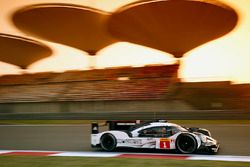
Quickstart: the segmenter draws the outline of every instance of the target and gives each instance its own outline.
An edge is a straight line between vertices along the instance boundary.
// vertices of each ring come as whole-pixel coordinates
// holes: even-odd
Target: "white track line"
[[[122,154],[118,153],[113,153],[97,152],[61,152],[63,153],[59,153],[50,155],[48,156],[66,156],[81,157],[116,157]]]
[[[0,150],[0,155],[3,154],[9,153],[10,152],[14,152],[12,151],[4,150]]]
[[[131,157],[138,158],[138,155],[149,158],[160,157],[163,159],[170,159],[174,157],[182,157],[183,155],[183,159],[190,160],[201,160],[222,161],[231,161],[246,162],[250,162],[250,156],[243,156],[223,155],[194,155],[174,154],[160,154],[140,153],[130,153],[102,152],[78,152],[58,151],[51,151],[31,150],[0,150],[0,156],[3,155],[20,155],[23,153],[29,153],[25,155],[32,155],[37,156],[35,155],[50,156],[62,156],[69,157],[67,156],[76,157],[120,157],[128,155]],[[46,153],[44,154],[36,154],[38,153]],[[151,155],[152,157],[149,156]]]
[[[199,156],[195,155],[196,156],[192,156],[186,159],[191,160],[204,160],[219,161],[233,161],[246,162],[250,162],[250,156],[240,156],[224,155],[218,155],[202,156],[203,155]]]

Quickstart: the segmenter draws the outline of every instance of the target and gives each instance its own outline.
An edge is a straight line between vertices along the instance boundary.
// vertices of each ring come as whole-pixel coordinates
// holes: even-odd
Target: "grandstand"
[[[249,110],[250,108],[250,84],[233,84],[229,81],[215,81],[211,82],[198,82],[184,83],[180,83],[178,87],[178,91],[175,93],[176,98],[180,99],[192,105],[194,108],[202,110],[214,109],[225,110],[232,109]]]
[[[85,112],[144,111],[155,112],[171,110],[216,109],[244,107],[241,103],[245,97],[250,97],[245,93],[247,88],[238,89],[229,83],[180,83],[177,74],[179,64],[168,65],[148,66],[135,68],[129,67],[110,68],[81,71],[69,71],[62,73],[47,72],[43,73],[16,75],[7,75],[0,77],[0,112]],[[103,48],[119,41],[128,42],[148,47],[172,54],[176,58],[181,58],[188,52],[205,43],[218,38],[228,33],[234,29],[238,21],[238,15],[236,11],[226,4],[198,1],[153,1],[149,3],[136,2],[122,6],[118,9],[109,13],[92,7],[73,4],[61,3],[34,4],[21,7],[12,13],[10,19],[18,30],[29,36],[73,47],[85,52],[94,57]],[[25,69],[31,64],[52,54],[52,49],[39,42],[25,38],[8,34],[1,34],[1,45],[6,47],[1,48],[1,61],[15,65]],[[70,20],[71,25],[64,21]],[[49,29],[43,26],[51,27]]]
[[[182,82],[177,78],[178,64],[172,65],[159,65],[131,68],[133,67],[125,67],[89,70],[83,71],[67,71],[63,73],[58,73],[48,72],[31,74],[15,75],[7,75],[0,77],[0,112],[86,112],[99,112],[130,111],[150,111],[158,112],[172,110],[192,110],[196,109],[203,110],[214,109],[218,110],[227,109],[250,109],[250,84],[235,85],[228,81],[216,82],[193,82],[188,83]]]
[[[159,110],[163,111],[173,107],[169,99],[175,84],[178,81],[177,76],[178,67],[177,63],[172,65],[159,65],[131,68],[133,67],[125,67],[100,69],[81,71],[69,71],[62,73],[54,73],[50,72],[42,73],[18,75],[7,75],[0,77],[0,111],[5,112],[15,111],[26,112],[31,111],[31,112],[39,110],[40,108],[34,106],[42,106],[41,108],[46,108],[46,105],[53,106],[51,110],[55,111],[105,111],[117,110],[124,111],[134,111],[143,110],[152,111]]]

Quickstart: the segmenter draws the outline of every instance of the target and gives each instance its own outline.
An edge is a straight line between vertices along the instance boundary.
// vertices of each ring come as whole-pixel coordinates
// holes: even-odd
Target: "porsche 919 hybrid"
[[[211,137],[211,134],[209,130],[200,128],[186,128],[176,124],[162,121],[154,121],[140,124],[139,125],[131,126],[129,130],[110,130],[99,133],[97,124],[92,124],[91,143],[92,147],[99,147],[107,151],[112,151],[118,148],[124,147],[131,148],[147,148],[154,149],[175,150],[179,152],[179,153],[188,154],[194,153],[200,150],[208,152],[215,153],[219,150],[219,145],[218,141]]]

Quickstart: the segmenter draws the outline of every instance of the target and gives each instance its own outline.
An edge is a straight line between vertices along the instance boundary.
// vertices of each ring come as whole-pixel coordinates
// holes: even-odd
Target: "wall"
[[[162,100],[144,100],[136,101],[100,101],[78,102],[53,102],[39,103],[35,102],[31,103],[8,103],[0,104],[0,113],[7,112],[5,113],[16,112],[124,112],[122,111],[131,112],[147,111],[150,112],[160,112],[170,110],[190,110],[193,108],[182,101]]]

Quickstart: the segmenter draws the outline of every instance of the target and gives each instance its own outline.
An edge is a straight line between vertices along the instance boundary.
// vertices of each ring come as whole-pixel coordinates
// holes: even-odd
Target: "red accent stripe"
[[[162,155],[146,154],[123,154],[116,157],[123,158],[146,158],[161,159],[186,159],[190,156],[182,156],[166,155]]]
[[[23,152],[17,151],[19,152],[11,152],[0,154],[3,155],[21,155],[26,156],[24,155],[35,156],[46,156],[58,153],[59,152],[35,152],[29,151],[31,152],[27,151]]]

